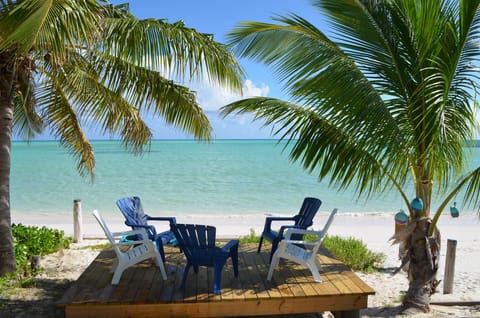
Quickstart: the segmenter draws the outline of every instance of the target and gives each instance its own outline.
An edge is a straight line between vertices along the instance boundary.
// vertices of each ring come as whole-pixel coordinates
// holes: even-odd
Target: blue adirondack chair
[[[170,229],[157,233],[155,226],[148,224],[148,221],[166,221],[172,224],[176,223],[176,217],[153,217],[145,214],[141,204],[140,198],[136,196],[131,197],[120,198],[116,203],[125,218],[125,224],[135,230],[142,228],[146,230],[150,240],[151,240],[155,243],[163,261],[165,262],[164,245],[176,239]],[[133,240],[142,239],[134,236],[132,237],[128,237],[128,239]]]
[[[175,236],[181,249],[186,256],[187,262],[182,279],[181,288],[184,289],[189,270],[192,265],[197,275],[200,266],[214,267],[214,287],[213,285],[214,294],[219,294],[221,290],[221,282],[222,270],[228,258],[232,259],[234,272],[234,276],[238,277],[238,250],[239,240],[231,240],[222,247],[215,246],[216,232],[216,228],[213,226],[188,224],[175,224],[171,223],[171,229]]]
[[[322,202],[318,198],[306,197],[297,215],[290,217],[266,217],[263,231],[259,243],[257,252],[259,253],[264,239],[268,240],[272,245],[270,256],[270,262],[271,262],[273,255],[277,248],[279,243],[284,237],[284,233],[286,229],[301,229],[305,230],[313,224],[313,220]],[[290,221],[294,223],[290,225],[282,225],[278,231],[272,230],[272,222],[283,222]],[[293,240],[301,240],[302,236],[298,234],[293,234],[291,238]]]

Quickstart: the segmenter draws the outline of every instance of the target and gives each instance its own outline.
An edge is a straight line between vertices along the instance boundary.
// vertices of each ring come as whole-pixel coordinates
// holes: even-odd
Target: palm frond
[[[104,13],[101,5],[95,0],[76,1],[72,0],[33,0],[29,1],[17,1],[15,8],[4,15],[0,15],[0,27],[2,38],[0,45],[0,52],[14,45],[19,55],[25,55],[31,50],[47,52],[59,62],[65,60],[65,46],[88,48],[98,37],[98,32],[101,28],[100,23]]]
[[[230,49],[224,45],[214,41],[212,35],[200,33],[193,29],[185,27],[183,22],[169,23],[162,20],[149,19],[140,20],[133,17],[128,18],[122,17],[121,19],[111,18],[106,20],[106,25],[103,36],[102,48],[108,54],[149,69],[160,72],[166,76],[176,78],[180,80],[197,78],[202,80],[207,79],[214,84],[225,86],[237,91],[241,91],[244,73]]]
[[[91,174],[92,180],[94,175],[95,161],[93,150],[82,128],[74,106],[70,103],[68,98],[61,89],[62,86],[60,82],[56,82],[53,77],[45,79],[44,84],[37,91],[37,101],[42,106],[43,116],[50,127],[56,138],[60,141],[61,145],[68,149],[77,160],[77,169],[82,177]]]
[[[12,131],[15,135],[27,140],[32,139],[36,134],[41,132],[44,126],[44,123],[41,117],[36,110],[36,103],[35,96],[36,84],[33,75],[36,69],[33,55],[28,55],[24,57],[16,59],[16,83],[15,85],[16,91],[14,95],[13,106],[14,114]]]
[[[387,187],[396,186],[398,170],[391,170],[390,166],[386,167],[383,163],[390,164],[384,160],[384,155],[373,149],[374,145],[363,142],[349,131],[341,128],[330,120],[318,114],[315,108],[307,108],[281,100],[270,98],[250,98],[232,103],[223,107],[221,113],[223,117],[235,113],[253,113],[255,120],[263,120],[265,124],[274,126],[273,135],[288,140],[288,144],[293,144],[290,153],[290,158],[294,161],[301,161],[305,169],[311,173],[315,171],[321,180],[328,176],[331,183],[340,189],[346,189],[351,183],[355,184],[355,190],[359,195],[364,194],[370,195],[374,192],[383,190]],[[408,166],[405,162],[409,159],[399,155],[398,160],[404,160],[403,168]],[[388,182],[385,179],[386,174],[394,182]],[[404,170],[400,175],[406,174]]]
[[[72,79],[86,80],[89,82],[86,90],[90,90],[90,86],[100,85],[98,89],[93,88],[92,94],[85,92],[79,95],[76,83],[71,86],[71,94],[82,98],[82,96],[106,96],[102,103],[101,107],[94,107],[96,100],[86,100],[82,103],[81,112],[97,118],[93,113],[108,112],[113,119],[105,122],[104,129],[116,132],[116,122],[123,121],[122,116],[126,115],[126,118],[134,118],[117,110],[123,109],[120,105],[128,105],[127,109],[134,109],[136,113],[135,117],[148,112],[163,117],[167,123],[183,130],[197,138],[206,140],[210,139],[212,130],[207,118],[196,101],[195,93],[184,87],[162,77],[160,73],[146,68],[137,66],[121,59],[98,52],[98,54],[88,54],[86,64],[72,63]],[[103,113],[102,117],[107,115]],[[109,102],[110,106],[106,107]]]

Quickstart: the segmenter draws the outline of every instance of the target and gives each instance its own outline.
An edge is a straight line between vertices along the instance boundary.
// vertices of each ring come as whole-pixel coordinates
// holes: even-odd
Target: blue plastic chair
[[[272,245],[270,256],[270,262],[271,262],[273,255],[277,248],[279,243],[284,237],[284,233],[286,229],[301,229],[305,230],[313,224],[313,219],[318,211],[322,202],[318,198],[306,197],[304,200],[298,214],[291,217],[267,217],[265,221],[264,228],[259,243],[257,252],[260,253],[261,247],[264,239],[268,240]],[[283,222],[287,221],[291,221],[295,224],[287,225],[282,225],[278,231],[272,230],[271,226],[273,221],[279,221]],[[302,240],[302,235],[297,234],[293,234],[291,238],[293,240]]]
[[[187,224],[171,224],[171,229],[175,236],[181,249],[186,256],[187,262],[184,272],[181,285],[181,289],[185,289],[185,284],[189,270],[192,265],[197,275],[200,266],[214,267],[214,284],[213,288],[214,294],[220,294],[221,288],[221,282],[222,270],[228,258],[232,259],[234,272],[234,276],[238,278],[238,252],[239,240],[231,240],[221,248],[215,245],[216,233],[216,229],[214,226]]]
[[[141,204],[140,198],[136,196],[132,197],[127,197],[119,199],[116,203],[125,218],[125,224],[135,230],[141,229],[142,228],[146,230],[150,240],[151,240],[155,243],[163,261],[165,262],[164,245],[176,239],[170,229],[167,230],[160,233],[157,233],[155,226],[148,224],[148,221],[166,221],[172,224],[176,223],[176,217],[153,217],[145,214]],[[134,236],[126,238],[132,240],[142,239]]]

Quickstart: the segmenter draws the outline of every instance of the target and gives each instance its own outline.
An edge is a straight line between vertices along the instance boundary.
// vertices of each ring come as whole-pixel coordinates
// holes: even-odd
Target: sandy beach
[[[436,293],[432,297],[432,311],[424,317],[480,317],[480,255],[480,239],[478,235],[480,227],[480,218],[473,214],[466,214],[454,219],[447,215],[441,217],[439,226],[442,236],[442,244],[440,266],[438,273],[438,279],[442,280]],[[356,273],[365,281],[376,290],[376,295],[369,297],[369,308],[361,312],[361,317],[390,317],[398,315],[401,294],[408,289],[408,281],[405,273],[401,272],[393,276],[392,271],[399,265],[398,256],[398,246],[393,246],[388,242],[394,231],[393,215],[383,214],[353,214],[339,212],[328,234],[361,239],[372,251],[385,253],[386,257],[383,268],[380,272],[372,274]],[[83,212],[83,243],[72,244],[72,248],[58,255],[46,256],[42,261],[42,266],[46,268],[45,274],[66,279],[75,280],[95,257],[99,251],[80,249],[85,245],[94,244],[105,239],[103,233],[91,214]],[[216,225],[218,237],[239,237],[249,234],[252,228],[257,234],[262,231],[265,215],[245,216],[177,216],[177,223],[196,223]],[[46,226],[64,230],[67,235],[73,235],[73,217],[55,217],[51,215],[38,215],[32,218],[20,215],[13,215],[12,222],[28,225]],[[456,240],[457,244],[453,292],[449,294],[443,294],[443,281],[447,239]],[[104,215],[112,230],[117,231],[128,229],[123,223],[123,219],[120,215],[108,214]],[[320,229],[328,216],[328,210],[318,213],[314,223],[314,229]],[[74,253],[84,253],[78,258]],[[450,302],[449,306],[442,305]],[[456,303],[457,307],[450,304]]]

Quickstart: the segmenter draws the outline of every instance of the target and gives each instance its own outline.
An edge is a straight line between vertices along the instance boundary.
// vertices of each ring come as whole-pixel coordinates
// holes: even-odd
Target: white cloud
[[[255,96],[267,96],[270,90],[269,86],[262,83],[258,88],[251,80],[246,80],[243,86],[243,95],[233,93],[226,88],[202,83],[192,84],[188,86],[197,93],[197,99],[204,111],[217,111],[221,107],[234,101]]]

